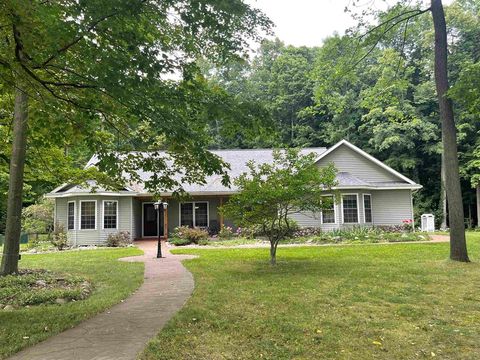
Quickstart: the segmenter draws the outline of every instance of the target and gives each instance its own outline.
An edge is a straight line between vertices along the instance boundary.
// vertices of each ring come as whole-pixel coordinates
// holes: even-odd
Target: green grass
[[[31,255],[22,255],[21,268],[40,268],[75,275],[88,279],[94,285],[94,290],[89,298],[83,301],[71,302],[64,305],[45,305],[22,309],[9,312],[0,310],[0,358],[4,358],[24,348],[71,327],[88,318],[108,308],[124,299],[142,284],[144,263],[129,263],[117,261],[119,258],[142,254],[141,250],[134,248],[124,248],[121,249],[70,251],[47,254]]]
[[[183,249],[173,251],[178,254],[197,254],[198,258],[184,262],[194,275],[196,284],[194,293],[185,306],[149,344],[142,355],[144,359],[418,359],[434,357],[438,359],[480,359],[480,234],[469,234],[470,264],[456,263],[448,260],[448,243],[418,244],[396,244],[284,248],[278,248],[278,266],[268,266],[268,249]]]

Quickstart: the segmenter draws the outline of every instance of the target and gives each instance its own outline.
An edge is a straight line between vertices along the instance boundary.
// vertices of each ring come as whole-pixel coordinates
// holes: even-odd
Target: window
[[[195,217],[195,226],[198,227],[208,227],[208,205],[205,201],[200,203],[195,203],[194,211]]]
[[[115,229],[117,228],[118,206],[118,202],[116,201],[103,201],[103,228],[106,229]]]
[[[80,201],[80,229],[96,229],[96,201]]]
[[[68,202],[67,218],[67,229],[70,230],[74,230],[75,228],[75,202]]]
[[[194,226],[193,217],[193,203],[183,203],[181,204],[180,205],[181,209],[180,210],[180,225],[183,226],[187,226],[192,227]]]
[[[322,223],[325,224],[334,224],[335,222],[334,198],[332,195],[331,195],[327,195],[329,196],[324,196],[324,197],[328,203],[328,208],[322,210]]]
[[[208,202],[190,202],[186,203],[180,203],[180,226],[199,227],[208,227]]]
[[[365,223],[372,223],[372,212],[371,199],[371,195],[369,194],[363,194],[364,213],[364,217]]]
[[[358,223],[358,209],[357,196],[356,194],[354,195],[343,195],[342,199],[343,217],[343,222],[346,223]]]

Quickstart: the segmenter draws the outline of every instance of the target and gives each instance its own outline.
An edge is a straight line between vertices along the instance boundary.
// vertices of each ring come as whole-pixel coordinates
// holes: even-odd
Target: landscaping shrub
[[[176,228],[175,229],[172,235],[173,238],[184,239],[189,240],[191,244],[192,243],[199,244],[197,243],[201,240],[207,240],[209,235],[207,231],[203,229],[197,228],[192,228],[185,226],[180,226]]]
[[[231,239],[236,236],[236,234],[231,227],[227,226],[223,226],[220,230],[218,234],[218,237],[223,240]]]
[[[127,231],[120,231],[116,233],[109,234],[107,238],[107,246],[112,247],[125,247],[133,243],[129,232]]]
[[[211,221],[209,227],[208,226],[207,231],[209,235],[209,236],[213,237],[219,234],[220,230],[220,226],[218,223],[218,222]]]
[[[68,244],[68,240],[64,225],[60,223],[57,222],[54,230],[52,233],[51,242],[58,250],[62,250],[66,248]]]
[[[191,241],[187,239],[175,238],[171,238],[170,240],[169,238],[169,243],[174,245],[177,246],[183,246],[191,244]]]
[[[92,289],[90,283],[83,278],[66,274],[59,274],[44,270],[23,270],[18,274],[0,277],[0,303],[4,305],[11,305],[15,307],[57,303],[63,303],[72,300],[80,300],[84,299],[90,295]]]
[[[296,238],[301,237],[320,236],[322,232],[321,228],[311,227],[306,227],[304,228],[300,228],[293,232],[293,233],[292,237]]]
[[[424,234],[416,232],[408,231],[404,225],[400,225],[396,226],[380,226],[376,227],[360,226],[356,226],[346,229],[336,229],[327,232],[311,229],[301,229],[296,232],[294,238],[301,242],[302,241],[313,243],[368,243],[389,242],[416,241],[427,240],[427,238]]]

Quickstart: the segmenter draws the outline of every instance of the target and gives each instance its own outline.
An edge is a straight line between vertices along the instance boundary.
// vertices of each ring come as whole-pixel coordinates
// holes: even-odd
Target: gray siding
[[[131,197],[123,197],[97,196],[94,195],[90,196],[81,196],[66,198],[57,198],[55,202],[55,212],[56,222],[61,223],[67,230],[67,203],[71,201],[75,201],[75,229],[67,231],[68,240],[70,245],[104,245],[109,234],[121,231],[128,231],[132,234]],[[96,201],[97,206],[96,210],[96,229],[92,230],[80,229],[80,201]],[[118,201],[118,229],[103,229],[103,200],[114,200]]]
[[[358,194],[359,223],[355,224],[346,224],[342,222],[342,211],[341,200],[335,204],[336,216],[336,224],[322,224],[320,214],[304,213],[298,213],[291,216],[292,219],[296,221],[299,226],[304,227],[317,227],[327,231],[335,229],[352,227],[353,226],[390,225],[398,225],[402,224],[402,220],[409,219],[413,219],[411,190],[378,190],[374,191],[356,190],[350,190],[346,191],[341,191],[340,194]],[[363,198],[363,194],[370,194],[372,203],[372,223],[365,223]]]
[[[67,204],[70,200],[75,202],[75,229],[67,231],[69,243],[73,245],[105,245],[108,234],[120,231],[129,231],[134,239],[142,238],[142,203],[152,201],[147,198],[117,197],[95,196],[87,196],[64,198],[57,198],[55,202],[55,220],[67,227]],[[340,194],[358,194],[359,224],[342,224],[342,211],[341,200],[335,204],[336,218],[335,224],[322,224],[320,214],[304,213],[298,213],[291,216],[301,227],[319,227],[326,231],[354,226],[387,225],[400,225],[404,219],[413,219],[412,208],[412,198],[410,190],[377,190],[373,191],[357,190],[340,191]],[[81,200],[97,200],[97,230],[79,230],[79,208]],[[118,229],[103,229],[103,200],[118,200]],[[179,216],[180,212],[179,201],[172,199],[168,199],[168,229],[170,233],[179,225]],[[220,224],[220,215],[218,209],[220,202],[219,197],[195,197],[190,201],[207,201],[209,205],[209,222],[216,221]],[[363,194],[370,194],[372,202],[372,214],[373,222],[368,224],[364,222]],[[224,219],[224,225],[233,225],[231,221]],[[224,202],[228,200],[225,196]]]
[[[333,162],[336,168],[340,172],[347,172],[355,176],[368,182],[376,182],[399,181],[399,178],[394,175],[365,157],[359,154],[345,145],[341,145],[331,153],[319,160],[318,165],[321,166],[325,166]]]
[[[395,225],[402,224],[402,220],[413,219],[412,200],[411,190],[385,190],[381,191],[376,191],[372,192],[372,209],[373,221],[375,225]]]

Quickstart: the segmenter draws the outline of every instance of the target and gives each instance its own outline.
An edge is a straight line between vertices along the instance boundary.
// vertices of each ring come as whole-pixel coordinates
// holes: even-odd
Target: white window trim
[[[374,223],[373,218],[373,210],[372,195],[369,193],[363,193],[362,196],[362,200],[363,200],[362,204],[363,208],[363,219],[365,224],[372,224]],[[370,206],[371,220],[370,222],[366,222],[365,209],[365,196],[369,196],[370,198]]]
[[[197,227],[196,224],[195,208],[197,203],[206,203],[207,205],[207,227],[209,226],[210,220],[209,201],[189,201],[185,202],[180,202],[179,205],[179,226],[183,226],[180,224],[182,223],[181,214],[181,205],[184,204],[192,203],[193,209],[193,224],[194,228]]]
[[[118,200],[103,200],[102,203],[102,218],[101,216],[102,222],[102,230],[118,230],[119,228],[119,205]],[[115,202],[116,204],[116,227],[114,228],[106,228],[104,227],[105,207],[105,202]]]
[[[321,214],[321,224],[332,225],[337,224],[337,205],[335,200],[335,196],[332,194],[324,195],[321,196],[323,197],[332,197],[333,199],[334,220],[334,222],[332,223],[324,223],[323,218],[323,208],[322,210],[320,216]]]
[[[76,202],[74,201],[68,201],[67,204],[67,231],[75,231],[76,229]],[[69,222],[69,206],[72,202],[74,206],[73,215],[73,228],[71,229],[68,228]]]
[[[357,193],[345,193],[341,194],[341,216],[342,224],[360,224],[360,213],[359,194]],[[357,222],[355,223],[353,222],[345,223],[344,218],[344,213],[343,204],[344,196],[348,196],[346,195],[354,195],[356,196],[357,204]]]
[[[79,217],[78,226],[79,230],[84,231],[94,231],[98,229],[98,215],[97,210],[98,212],[97,205],[97,200],[80,200],[79,203]],[[86,203],[84,202],[94,202],[95,204],[95,228],[93,229],[82,229],[81,225],[82,211],[82,203]]]

